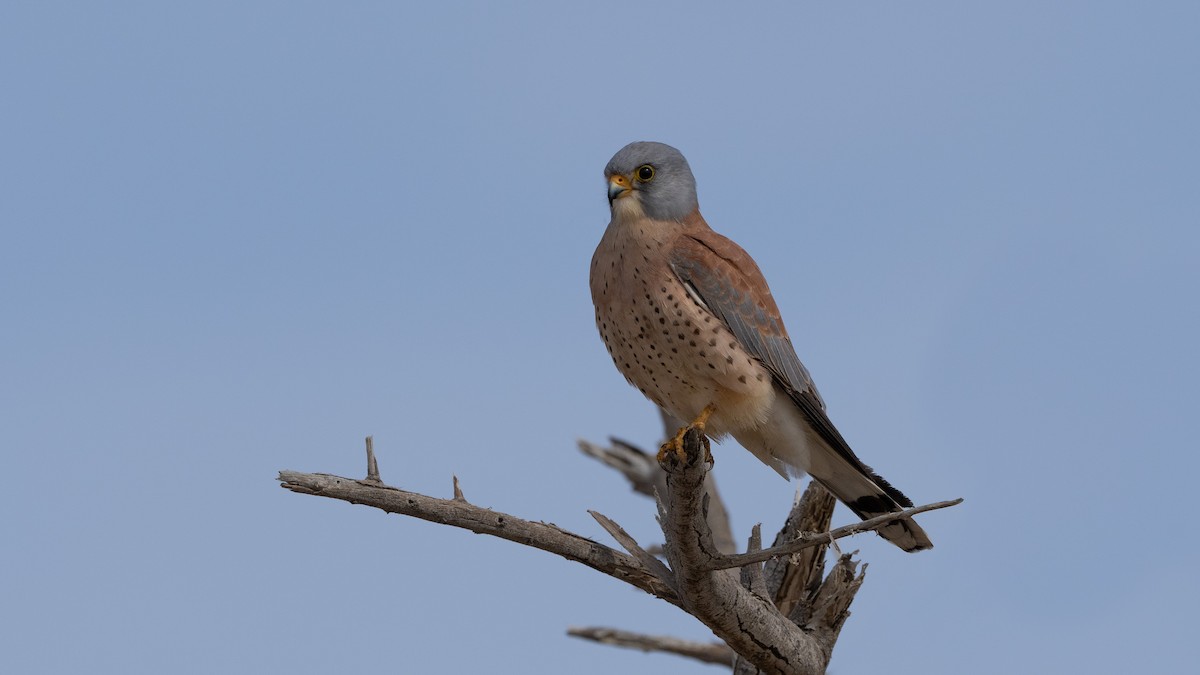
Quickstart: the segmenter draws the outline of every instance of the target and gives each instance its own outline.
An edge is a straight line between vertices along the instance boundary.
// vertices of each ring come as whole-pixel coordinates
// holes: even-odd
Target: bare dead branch
[[[825,532],[803,532],[793,541],[754,553],[735,555],[723,555],[713,560],[712,569],[728,569],[755,562],[762,562],[775,557],[792,554],[810,547],[826,544],[844,537],[877,529],[899,519],[907,518],[920,513],[954,506],[963,502],[962,497],[952,500],[939,502],[911,508],[899,512],[884,514],[870,519],[844,526]]]
[[[464,500],[440,499],[380,484],[331,475],[281,471],[278,478],[283,488],[302,494],[311,494],[374,507],[385,511],[461,528],[480,534],[486,534],[540,549],[583,564],[677,605],[679,601],[675,592],[649,571],[635,558],[581,536],[546,523],[529,521],[507,514],[476,506]]]
[[[823,644],[781,615],[773,604],[746,590],[731,572],[711,569],[712,560],[720,554],[713,550],[703,507],[703,486],[707,439],[693,427],[684,437],[685,461],[680,461],[671,454],[663,465],[669,475],[665,507],[659,518],[666,538],[666,553],[677,582],[682,607],[699,619],[739,654],[768,674],[823,673],[833,646]]]
[[[726,666],[732,666],[735,654],[728,646],[720,642],[695,642],[667,636],[649,635],[609,628],[597,627],[568,628],[568,635],[605,644],[650,652],[654,651],[671,653],[708,663]]]
[[[673,653],[734,668],[735,673],[823,673],[866,570],[849,555],[841,556],[828,577],[823,578],[825,549],[840,537],[874,529],[900,518],[961,503],[961,499],[918,507],[828,531],[835,500],[814,482],[798,501],[771,549],[761,550],[761,527],[755,526],[745,555],[730,555],[733,545],[715,541],[712,527],[728,529],[728,520],[704,460],[708,455],[708,440],[694,428],[684,436],[685,459],[679,460],[673,452],[657,470],[665,479],[654,486],[669,566],[642,547],[616,523],[595,511],[593,517],[630,555],[546,523],[529,521],[471,504],[466,499],[455,475],[452,499],[439,499],[387,486],[381,480],[371,438],[366,439],[368,466],[366,479],[358,480],[329,475],[281,471],[281,486],[297,493],[323,496],[495,536],[546,551],[579,562],[672,603],[701,620],[727,644],[707,644],[607,629],[572,629],[572,635],[620,646]],[[741,579],[732,568],[742,567]],[[627,443],[626,450],[642,453]]]

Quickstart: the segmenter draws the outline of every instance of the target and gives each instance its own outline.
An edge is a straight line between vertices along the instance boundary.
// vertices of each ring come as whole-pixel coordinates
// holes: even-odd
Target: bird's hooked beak
[[[614,201],[632,194],[632,184],[629,178],[623,175],[614,175],[609,177],[608,192],[608,200],[611,208]]]

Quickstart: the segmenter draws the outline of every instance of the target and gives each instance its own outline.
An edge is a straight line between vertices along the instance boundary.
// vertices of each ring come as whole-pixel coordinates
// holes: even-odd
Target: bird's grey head
[[[652,219],[679,221],[698,208],[695,180],[687,161],[678,150],[666,144],[655,142],[633,142],[616,153],[605,168],[605,176],[608,181],[608,198],[614,217],[622,215],[644,215]]]

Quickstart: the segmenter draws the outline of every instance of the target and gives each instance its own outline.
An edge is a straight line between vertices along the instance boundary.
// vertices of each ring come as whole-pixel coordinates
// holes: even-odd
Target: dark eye
[[[653,166],[646,164],[648,165],[643,165],[637,169],[636,174],[638,180],[642,182],[648,182],[653,179],[655,172]]]

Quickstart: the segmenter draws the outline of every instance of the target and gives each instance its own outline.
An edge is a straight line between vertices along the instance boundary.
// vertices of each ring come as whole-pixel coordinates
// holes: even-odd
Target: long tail
[[[840,459],[836,454],[830,453],[831,462],[815,462],[810,471],[812,476],[863,520],[888,513],[901,511],[914,505],[906,496],[877,474],[864,465],[865,472]],[[923,529],[913,519],[902,519],[877,529],[879,535],[907,552],[914,552],[932,548],[933,544]]]
[[[796,393],[779,389],[765,422],[757,427],[736,430],[733,434],[737,440],[763,462],[785,477],[809,474],[862,519],[901,511],[914,505],[906,496],[877,474],[857,457],[837,432],[819,407],[819,402],[811,401]],[[924,530],[911,519],[902,519],[876,530],[882,537],[909,553],[932,548],[932,543]],[[804,410],[797,404],[797,400],[807,406]]]

